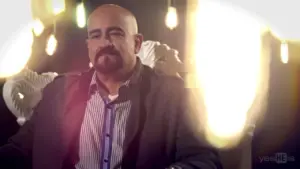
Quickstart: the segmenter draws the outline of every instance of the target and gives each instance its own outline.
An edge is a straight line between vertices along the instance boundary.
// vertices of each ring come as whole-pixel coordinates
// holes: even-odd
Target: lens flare
[[[200,88],[201,94],[204,100],[204,108],[201,108],[203,112],[206,112],[206,132],[207,140],[216,147],[224,147],[232,143],[232,139],[237,138],[242,135],[248,121],[249,111],[254,106],[260,107],[261,104],[253,105],[254,101],[258,99],[261,88],[264,86],[263,75],[267,67],[262,67],[263,64],[261,54],[262,47],[261,38],[261,34],[264,26],[255,19],[243,11],[237,8],[217,1],[205,0],[200,0],[196,16],[195,43],[194,57],[197,81]]]
[[[0,42],[0,77],[8,77],[18,73],[25,67],[31,55],[32,49],[33,39],[34,41],[32,30],[32,21],[33,21],[31,13],[31,0],[24,0],[17,3],[23,8],[18,8],[18,15],[10,15],[9,20],[7,17],[8,14],[11,13],[11,9],[14,9],[16,5],[14,1],[9,1],[5,2],[5,5],[0,5],[0,18],[5,26],[1,29],[0,36],[1,37]]]
[[[52,11],[54,15],[57,15],[65,11],[65,0],[52,0],[52,10],[54,11]]]

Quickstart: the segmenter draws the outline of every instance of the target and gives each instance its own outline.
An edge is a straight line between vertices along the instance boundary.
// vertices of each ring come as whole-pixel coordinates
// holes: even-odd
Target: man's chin
[[[108,66],[98,65],[98,66],[96,65],[94,66],[96,71],[101,73],[104,74],[112,74],[116,72],[120,69],[120,67],[114,66]]]

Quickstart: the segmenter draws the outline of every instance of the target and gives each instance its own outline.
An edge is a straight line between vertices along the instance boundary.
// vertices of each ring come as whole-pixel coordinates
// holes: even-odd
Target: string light
[[[53,25],[53,32],[49,37],[47,43],[46,49],[45,50],[48,55],[51,56],[55,53],[57,46],[57,41],[55,36],[56,32],[56,19],[54,16]]]
[[[57,46],[57,41],[54,34],[51,34],[48,39],[48,40],[46,48],[46,53],[50,56],[51,56],[55,53]]]
[[[281,44],[281,49],[280,47],[281,52],[280,50],[281,55],[281,59],[282,63],[287,64],[289,60],[289,54],[288,45],[284,40]]]
[[[175,7],[171,6],[171,0],[169,0],[168,3],[168,11],[166,15],[165,22],[166,26],[170,29],[173,30],[176,26],[177,28],[178,22],[178,20],[177,11]]]
[[[40,36],[43,32],[44,30],[44,26],[42,22],[38,19],[36,19],[33,24],[33,31],[35,35],[36,36]]]
[[[76,8],[76,16],[77,16],[76,18],[77,22],[77,26],[80,28],[84,28],[86,24],[86,17],[84,3],[82,2],[78,4]]]

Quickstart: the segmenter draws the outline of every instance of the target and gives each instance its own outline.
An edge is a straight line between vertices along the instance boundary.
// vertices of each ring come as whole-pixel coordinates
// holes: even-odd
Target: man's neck
[[[133,68],[129,71],[123,71],[127,73],[121,73],[107,74],[103,74],[100,72],[96,72],[97,78],[104,86],[110,95],[114,95],[118,94],[119,90],[119,89],[122,85],[125,82],[130,78],[134,70],[134,68]]]
[[[104,85],[103,87],[105,87],[108,92],[108,94],[112,94],[113,95],[118,94],[118,91],[122,83],[122,81],[115,79],[114,76],[110,75],[104,75],[99,72],[96,72],[97,77],[98,81]]]

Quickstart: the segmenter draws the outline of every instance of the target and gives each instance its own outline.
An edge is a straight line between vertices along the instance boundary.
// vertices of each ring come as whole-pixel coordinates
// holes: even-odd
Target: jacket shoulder
[[[152,77],[153,78],[151,78],[153,82],[164,88],[167,88],[175,90],[177,89],[181,89],[185,88],[184,79],[178,76],[172,76],[161,73],[155,72],[153,69]]]
[[[68,73],[60,74],[54,78],[56,79],[53,80],[53,82],[57,82],[62,81],[67,79],[70,80],[75,80],[79,79],[82,75],[84,73],[80,72],[70,72],[72,73]]]
[[[68,73],[60,74],[54,78],[54,80],[45,87],[44,90],[45,91],[49,90],[50,91],[56,91],[60,89],[64,90],[65,89],[69,87],[70,87],[70,85],[74,84],[79,81],[80,77],[82,77],[84,73],[85,72],[70,72],[72,73]]]
[[[160,73],[161,72],[156,72],[153,70],[151,70],[150,83],[150,90],[153,95],[154,93],[153,97],[155,97],[174,100],[175,99],[176,100],[184,95],[186,95],[187,90],[185,88],[185,84],[183,79],[179,77],[175,76],[172,76]]]

